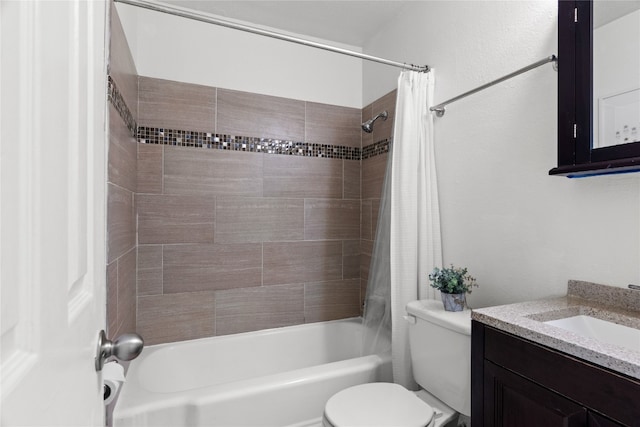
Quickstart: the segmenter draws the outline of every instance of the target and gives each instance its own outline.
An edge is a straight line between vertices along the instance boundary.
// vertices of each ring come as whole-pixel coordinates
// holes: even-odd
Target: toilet
[[[471,311],[447,312],[440,301],[430,300],[412,301],[406,306],[412,367],[415,381],[420,385],[421,390],[414,392],[394,383],[368,383],[347,388],[333,395],[326,403],[322,420],[322,427],[441,427],[454,425],[459,415],[469,416],[471,404],[471,383],[470,367],[471,345]]]

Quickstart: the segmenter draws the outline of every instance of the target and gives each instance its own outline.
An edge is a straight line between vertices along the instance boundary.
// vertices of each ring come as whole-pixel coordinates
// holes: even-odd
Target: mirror
[[[640,171],[640,0],[604,0],[570,1],[559,0],[558,4],[559,54],[558,95],[558,167],[551,170],[549,174],[575,177],[612,173]]]
[[[593,7],[593,148],[607,147],[635,142],[640,142],[640,1],[594,0]]]

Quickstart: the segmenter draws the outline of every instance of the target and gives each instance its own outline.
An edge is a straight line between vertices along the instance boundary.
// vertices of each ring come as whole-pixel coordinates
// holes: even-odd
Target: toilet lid
[[[369,383],[348,388],[339,392],[330,398],[325,407],[324,416],[333,426],[366,427],[426,427],[431,421],[434,411],[428,404],[421,400],[417,396],[400,385],[389,383]]]

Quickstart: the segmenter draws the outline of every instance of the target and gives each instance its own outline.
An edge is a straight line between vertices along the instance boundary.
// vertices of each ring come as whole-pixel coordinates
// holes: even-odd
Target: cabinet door
[[[588,416],[588,427],[623,427],[623,425],[615,422],[605,417],[591,411],[589,411]]]
[[[531,381],[486,361],[484,365],[484,425],[499,427],[555,427],[570,427],[587,426],[587,412],[585,408],[566,398],[540,386]]]

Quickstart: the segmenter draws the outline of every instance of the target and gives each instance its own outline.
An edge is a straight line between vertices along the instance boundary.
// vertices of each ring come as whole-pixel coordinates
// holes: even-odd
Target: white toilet
[[[445,312],[440,301],[430,300],[420,300],[409,303],[406,308],[408,314],[410,350],[414,379],[423,388],[417,392],[410,391],[400,385],[389,383],[371,383],[354,386],[338,392],[329,399],[325,407],[322,423],[324,427],[441,427],[456,420],[459,414],[469,416],[471,404],[470,366],[471,346],[471,328],[470,309],[459,312]]]

